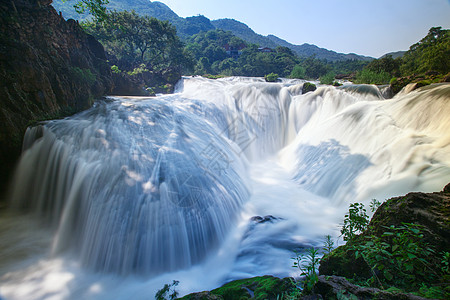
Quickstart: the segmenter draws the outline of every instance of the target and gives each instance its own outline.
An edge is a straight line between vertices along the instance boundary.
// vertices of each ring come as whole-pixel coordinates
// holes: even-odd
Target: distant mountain
[[[336,61],[352,59],[361,60],[371,60],[374,58],[353,54],[344,54],[322,48],[309,44],[295,45],[273,35],[264,36],[256,33],[245,24],[233,19],[220,19],[211,21],[211,22],[217,29],[221,29],[226,31],[230,31],[237,36],[251,43],[259,44],[262,47],[268,47],[273,48],[280,46],[288,47],[301,57],[309,57],[313,55],[319,59],[325,59],[331,61]]]
[[[276,48],[278,46],[288,47],[301,57],[309,57],[313,55],[319,59],[325,59],[329,61],[341,61],[350,59],[361,60],[371,60],[374,58],[353,54],[344,54],[322,48],[309,44],[295,45],[273,35],[264,36],[256,33],[249,27],[243,23],[233,19],[225,19],[211,20],[201,15],[184,18],[180,17],[165,4],[157,1],[139,0],[109,0],[108,9],[115,10],[134,10],[141,15],[146,15],[160,19],[169,21],[176,26],[178,34],[181,38],[186,38],[203,31],[219,29],[226,31],[230,31],[235,35],[250,43],[258,44],[262,47]],[[56,1],[52,4],[56,10],[62,11],[65,18],[72,18],[82,20],[86,19],[87,15],[80,15],[75,12],[73,8],[73,2],[67,1]]]
[[[232,19],[220,19],[211,21],[215,28],[224,30],[225,31],[231,31],[235,35],[240,38],[250,43],[258,44],[262,47],[267,47],[274,48],[280,45],[279,44],[270,40],[266,37],[262,35],[256,33],[249,27],[245,24],[236,20]]]
[[[324,48],[321,48],[315,45],[305,43],[301,45],[294,45],[288,42],[273,35],[268,35],[267,38],[281,46],[287,47],[291,49],[301,57],[309,57],[313,55],[319,59],[325,59],[331,61],[354,60],[373,60],[373,58],[352,53],[348,54],[338,53],[334,51],[328,50]]]

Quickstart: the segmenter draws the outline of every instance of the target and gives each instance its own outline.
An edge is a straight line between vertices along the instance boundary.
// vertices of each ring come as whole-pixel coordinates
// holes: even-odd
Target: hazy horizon
[[[181,17],[195,16],[200,14],[212,20],[226,18],[232,18],[246,24],[257,33],[265,36],[272,34],[293,44],[310,43],[329,50],[344,53],[354,53],[377,58],[387,53],[408,50],[410,46],[425,36],[431,27],[437,27],[450,28],[450,0],[399,0],[395,1],[383,0],[370,0],[366,1],[350,0],[337,1],[329,0],[306,1],[302,0],[287,0],[275,2],[268,0],[227,1],[195,0],[188,1],[178,0],[158,0],[168,6]]]

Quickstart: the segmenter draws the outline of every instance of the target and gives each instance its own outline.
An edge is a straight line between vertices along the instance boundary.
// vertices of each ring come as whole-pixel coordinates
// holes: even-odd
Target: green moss
[[[271,73],[264,76],[264,77],[267,83],[268,82],[277,82],[278,80],[279,75],[274,73]]]
[[[258,300],[269,299],[277,299],[277,296],[291,292],[295,287],[294,283],[288,278],[281,279],[271,276],[264,276],[258,277],[233,281],[217,289],[211,291],[211,294],[222,296],[225,300],[230,299],[254,299]],[[252,297],[251,292],[255,293],[253,298]]]
[[[303,85],[302,90],[302,94],[304,94],[311,91],[315,91],[317,88],[315,84],[309,82],[305,82]]]

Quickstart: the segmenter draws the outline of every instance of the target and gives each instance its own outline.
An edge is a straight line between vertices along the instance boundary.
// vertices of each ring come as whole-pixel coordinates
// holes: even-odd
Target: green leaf
[[[393,276],[388,269],[385,269],[383,273],[384,277],[389,281],[391,281],[393,278]]]

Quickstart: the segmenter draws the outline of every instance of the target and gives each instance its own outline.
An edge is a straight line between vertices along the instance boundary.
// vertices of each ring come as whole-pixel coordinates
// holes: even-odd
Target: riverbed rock
[[[343,277],[335,276],[326,276],[320,275],[318,281],[314,288],[315,292],[323,297],[323,299],[333,300],[338,299],[347,299],[370,300],[425,300],[425,298],[410,294],[404,293],[393,293],[375,288],[361,287],[351,283]]]
[[[94,99],[110,92],[112,87],[111,70],[107,63],[103,46],[91,36],[84,33],[76,20],[65,20],[50,5],[51,1],[15,0],[0,0],[0,95],[2,99],[0,103],[0,164],[2,168],[0,175],[0,194],[21,151],[21,141],[26,128],[29,124],[38,120],[62,117],[90,107]]]
[[[303,85],[302,90],[302,94],[304,94],[311,91],[315,91],[317,88],[315,84],[309,82],[305,82]]]

